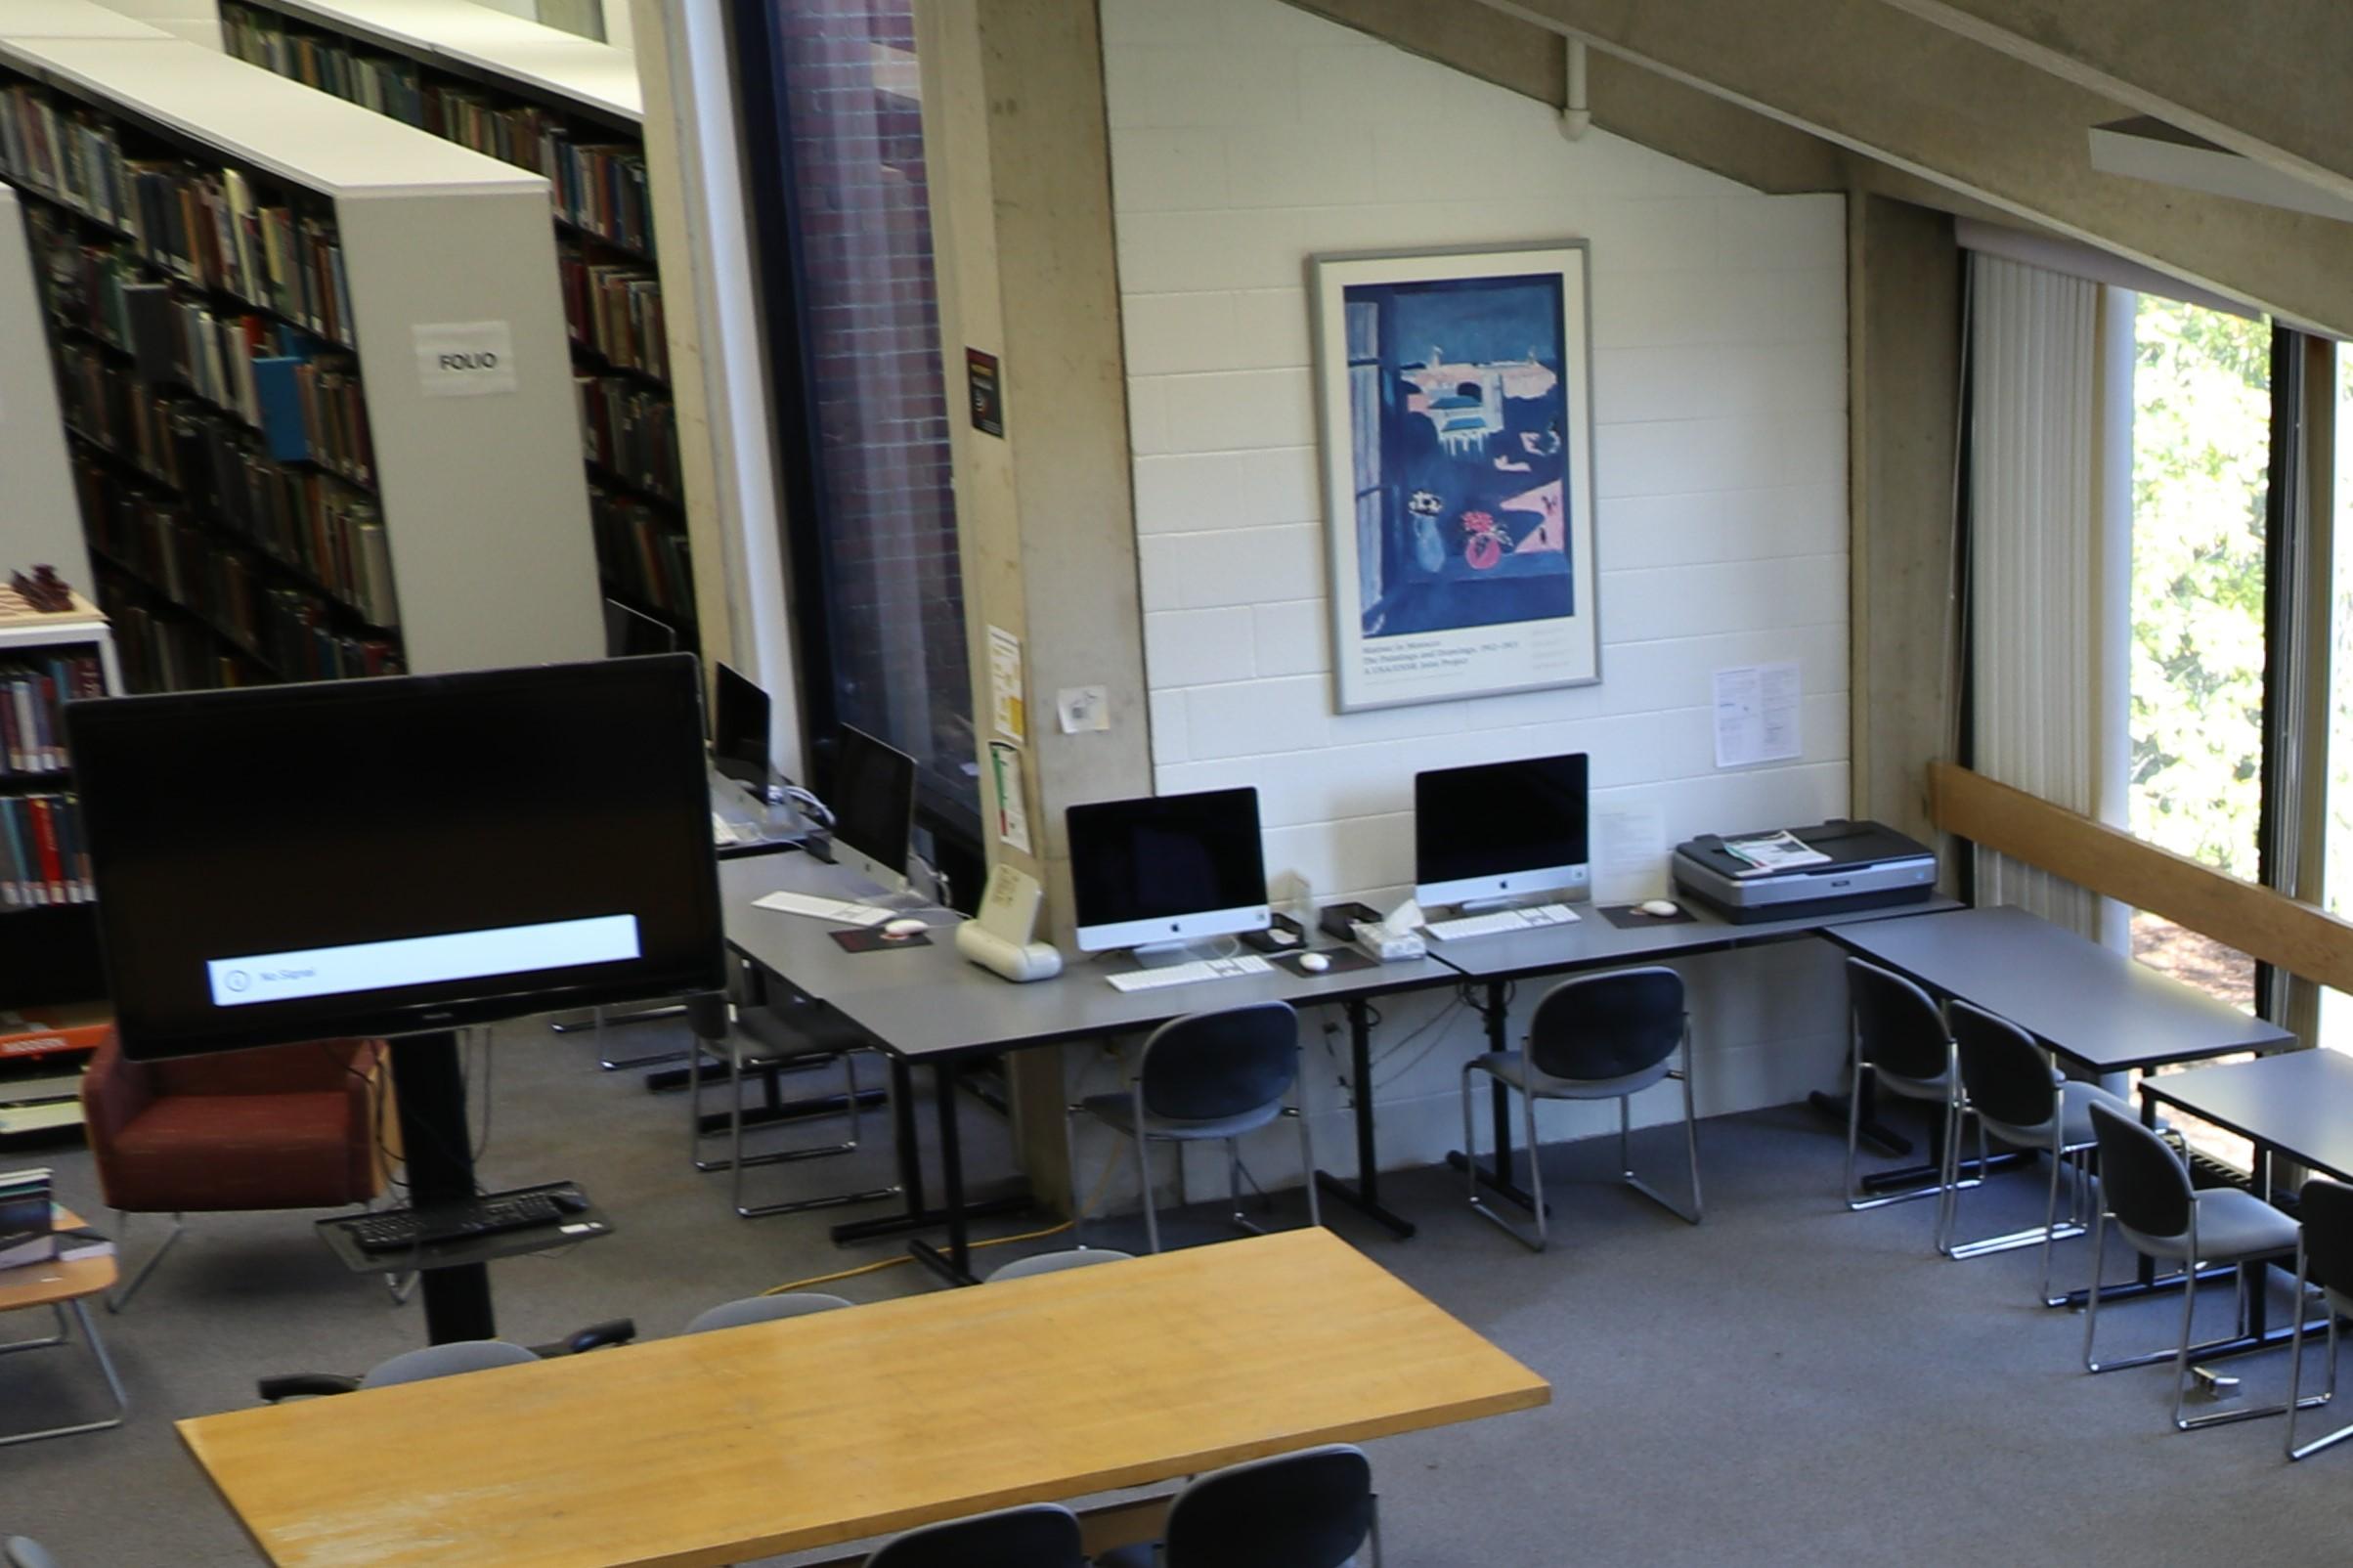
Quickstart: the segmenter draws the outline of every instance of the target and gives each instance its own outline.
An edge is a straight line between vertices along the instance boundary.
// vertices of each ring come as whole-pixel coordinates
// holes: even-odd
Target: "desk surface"
[[[1688,921],[1646,923],[1620,929],[1591,904],[1577,905],[1580,918],[1575,924],[1453,941],[1430,940],[1431,953],[1464,974],[1482,980],[1507,980],[1557,972],[1660,961],[1751,943],[1808,935],[1845,924],[1908,920],[1924,913],[1958,908],[1952,901],[1939,898],[1912,904],[1746,924],[1729,922],[1687,895],[1677,900],[1694,918]]]
[[[1150,1027],[1187,1012],[1274,1000],[1304,1006],[1456,982],[1459,971],[1433,959],[1305,977],[1279,967],[1264,975],[1128,992],[1112,989],[1106,977],[1134,965],[1125,958],[1097,962],[1081,955],[1054,980],[1016,984],[973,964],[955,952],[951,913],[935,909],[920,912],[937,924],[930,945],[850,954],[832,940],[830,922],[752,906],[754,898],[778,889],[845,897],[835,869],[804,855],[722,862],[719,871],[728,939],[740,952],[840,1010],[901,1058],[926,1059],[1095,1037]]]
[[[2120,1071],[2244,1051],[2271,1052],[2292,1045],[2294,1036],[2169,977],[2016,907],[1999,906],[1843,928],[1826,934],[1857,954],[1901,972],[1928,986],[2006,1018],[2067,1057],[2097,1072]]]
[[[110,1255],[64,1263],[52,1260],[0,1271],[0,1312],[56,1304],[111,1289],[118,1278],[116,1258]],[[58,1231],[79,1228],[86,1223],[72,1211],[59,1208],[53,1226]]]
[[[1307,1230],[422,1383],[180,1421],[182,1438],[278,1568],[493,1564],[507,1568],[697,1568],[857,1539],[1002,1506],[1149,1483],[1324,1442],[1360,1440],[1537,1407],[1550,1398],[1545,1381],[1329,1233]]]
[[[2203,1067],[2143,1079],[2140,1092],[2353,1183],[2353,1057],[2330,1049],[2288,1051],[2252,1061]]]

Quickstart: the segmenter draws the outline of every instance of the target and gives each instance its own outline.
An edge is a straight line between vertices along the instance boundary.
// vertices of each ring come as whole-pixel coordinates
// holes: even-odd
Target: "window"
[[[2340,343],[2334,349],[2331,511],[2332,524],[2331,603],[2324,840],[2324,902],[2329,911],[2339,916],[2353,915],[2353,352]],[[2332,989],[2322,990],[2320,1008],[2320,1043],[2338,1050],[2353,1050],[2353,997]]]
[[[2139,838],[2251,881],[2260,875],[2269,473],[2272,457],[2271,324],[2144,292],[2133,311],[2129,828]],[[2256,966],[2246,955],[2147,913],[2135,913],[2131,951],[2141,960],[2250,1011],[2255,1007]]]
[[[841,723],[873,733],[917,759],[920,820],[935,833],[978,846],[978,782],[967,640],[930,228],[911,0],[773,0],[742,12],[736,39],[762,259],[761,288],[787,476],[787,558],[792,562],[804,696],[822,781],[829,739]]]

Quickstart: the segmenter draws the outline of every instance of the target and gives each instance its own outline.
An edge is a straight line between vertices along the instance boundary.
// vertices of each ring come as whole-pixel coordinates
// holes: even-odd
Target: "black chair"
[[[2042,1249],[2042,1300],[2058,1306],[2051,1284],[2054,1240],[2081,1236],[2090,1176],[2084,1156],[2097,1145],[2088,1111],[2093,1104],[2107,1104],[2121,1113],[2129,1111],[2124,1103],[2098,1085],[2063,1077],[2047,1051],[2014,1024],[1956,998],[1947,1008],[1960,1083],[1950,1103],[1944,1133],[1943,1196],[1939,1222],[1939,1249],[1950,1257],[1971,1258],[2038,1243]],[[1973,1114],[1978,1122],[1980,1170],[1985,1169],[1986,1136],[2046,1154],[2050,1167],[2046,1213],[2042,1228],[1964,1243],[1957,1241],[1960,1148],[1964,1118]],[[2058,1223],[2058,1199],[2062,1169],[2071,1169],[2070,1222],[2065,1228]]]
[[[1161,1250],[1147,1146],[1155,1141],[1179,1144],[1179,1201],[1183,1201],[1183,1143],[1216,1140],[1227,1143],[1230,1200],[1236,1225],[1254,1234],[1260,1229],[1242,1212],[1240,1137],[1287,1115],[1297,1121],[1311,1226],[1321,1226],[1312,1137],[1301,1089],[1297,1017],[1286,1003],[1265,1002],[1183,1016],[1161,1024],[1147,1038],[1127,1091],[1092,1096],[1074,1108],[1134,1141],[1150,1252]]]
[[[764,1323],[853,1307],[852,1301],[830,1293],[804,1291],[762,1295],[737,1299],[707,1309],[690,1322],[684,1332],[691,1334]]]
[[[1923,988],[1895,973],[1852,956],[1846,961],[1851,1016],[1851,1087],[1843,1198],[1850,1209],[1857,1211],[1925,1198],[1944,1195],[1941,1153],[1939,1162],[1939,1179],[1928,1185],[1889,1194],[1868,1194],[1857,1190],[1855,1168],[1863,1104],[1867,1095],[1881,1091],[1939,1108],[1935,1123],[1940,1139],[1951,1119],[1956,1078],[1951,1038],[1941,1014]]]
[[[695,1041],[688,1054],[690,1157],[697,1172],[730,1172],[730,1202],[739,1218],[762,1218],[846,1204],[888,1195],[868,1192],[752,1203],[746,1198],[746,1169],[853,1154],[862,1140],[862,1105],[855,1067],[856,1053],[869,1048],[862,1034],[842,1016],[814,1001],[737,1006],[721,993],[689,996],[684,1005]],[[782,1105],[781,1073],[832,1063],[841,1066],[849,1136],[837,1143],[790,1147],[754,1154],[745,1152],[746,1119],[743,1091],[747,1073],[759,1076],[770,1111]],[[719,1058],[726,1064],[725,1093],[728,1155],[710,1159],[700,1153],[704,1139],[718,1135],[705,1130],[704,1069],[707,1058]]]
[[[890,1540],[865,1560],[865,1568],[1085,1568],[1080,1525],[1071,1510],[1055,1504],[1032,1504],[914,1529]]]
[[[2085,1370],[2100,1372],[2172,1360],[2175,1377],[2173,1423],[2180,1431],[2280,1414],[2289,1407],[2275,1405],[2186,1416],[2187,1382],[2193,1356],[2225,1348],[2230,1342],[2192,1344],[2198,1275],[2202,1265],[2239,1265],[2237,1338],[2247,1333],[2247,1267],[2295,1253],[2301,1245],[2298,1223],[2250,1193],[2233,1187],[2195,1191],[2184,1160],[2162,1138],[2114,1106],[2095,1104],[2090,1107],[2099,1158],[2101,1204],[2095,1232],[2084,1347]],[[2095,1356],[2105,1241],[2112,1220],[2133,1248],[2152,1258],[2179,1263],[2183,1271],[2181,1328],[2177,1348],[2102,1364]]]
[[[1649,967],[1562,981],[1550,988],[1536,1007],[1523,1051],[1484,1054],[1465,1064],[1461,1081],[1468,1199],[1473,1209],[1536,1251],[1545,1249],[1548,1237],[1535,1108],[1539,1100],[1617,1101],[1620,1109],[1619,1167],[1625,1183],[1692,1224],[1703,1215],[1691,1071],[1690,1034],[1683,980],[1672,968]],[[1520,1092],[1535,1229],[1530,1235],[1482,1199],[1475,1152],[1474,1078],[1482,1074]],[[1679,1204],[1634,1175],[1631,1160],[1631,1098],[1669,1078],[1681,1082],[1690,1204]],[[1672,1065],[1678,1046],[1684,1057],[1680,1070]]]
[[[1377,1503],[1367,1456],[1351,1445],[1331,1445],[1231,1466],[1194,1479],[1172,1501],[1156,1562],[1163,1568],[1347,1568],[1370,1543],[1372,1563],[1380,1563]],[[1097,1568],[1151,1568],[1155,1560],[1152,1546],[1125,1547],[1098,1557]]]
[[[2353,1315],[2353,1188],[2334,1180],[2315,1177],[2303,1187],[2299,1207],[2302,1226],[2297,1261],[2296,1322],[2291,1335],[2290,1395],[2286,1449],[2288,1459],[2298,1460],[2353,1435],[2351,1423],[2298,1447],[2295,1432],[2296,1410],[2332,1401],[2337,1387],[2338,1319]],[[2327,1371],[2325,1392],[2312,1401],[2300,1398],[2300,1371],[2305,1333],[2305,1303],[2316,1275],[2328,1323],[2326,1333]]]
[[[320,1373],[300,1373],[262,1378],[257,1385],[258,1397],[269,1404],[291,1398],[330,1396],[554,1358],[632,1341],[635,1334],[634,1321],[625,1319],[589,1326],[560,1340],[532,1348],[498,1339],[449,1342],[425,1347],[389,1358],[360,1377]]]

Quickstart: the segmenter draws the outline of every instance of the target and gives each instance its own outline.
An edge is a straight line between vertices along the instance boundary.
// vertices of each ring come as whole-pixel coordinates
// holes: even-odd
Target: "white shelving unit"
[[[68,36],[73,0],[34,0],[44,36],[19,36],[14,0],[0,12],[0,83],[29,79],[162,143],[195,163],[234,169],[330,210],[342,256],[374,464],[374,489],[389,546],[405,665],[419,674],[596,657],[604,651],[596,570],[545,180],[196,45],[163,36]],[[511,391],[440,396],[419,329],[483,325],[504,333]]]
[[[0,182],[0,476],[5,476],[7,525],[0,533],[0,584],[12,572],[51,563],[79,592],[95,592],[95,579],[87,549],[62,421],[56,376],[49,354],[46,327],[20,199],[13,189]],[[0,623],[0,649],[4,649],[11,632]]]

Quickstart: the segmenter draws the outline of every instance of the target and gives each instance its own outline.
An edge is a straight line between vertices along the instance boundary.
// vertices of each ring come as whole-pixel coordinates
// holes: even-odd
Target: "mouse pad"
[[[1276,961],[1279,966],[1302,978],[1312,979],[1375,967],[1377,962],[1362,951],[1352,948],[1331,948],[1319,950],[1329,961],[1329,967],[1320,973],[1306,971],[1300,968],[1298,960],[1303,954],[1293,953],[1285,955]]]
[[[1644,913],[1635,905],[1601,906],[1600,912],[1613,926],[1622,929],[1633,929],[1696,923],[1696,917],[1686,908],[1680,908],[1675,916],[1661,917]]]
[[[879,928],[859,928],[834,931],[828,934],[843,950],[853,954],[910,948],[932,945],[928,933],[921,933],[902,937],[890,937]]]

